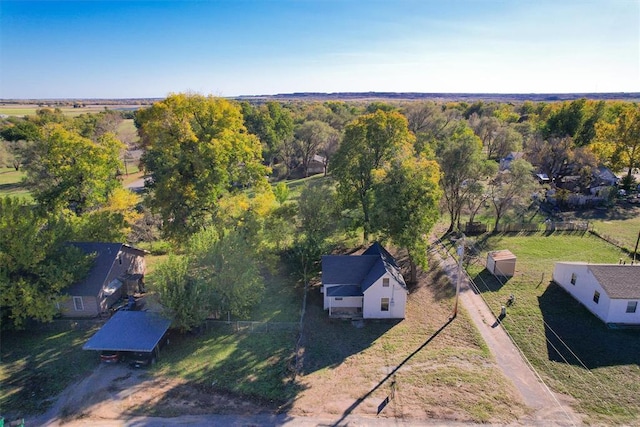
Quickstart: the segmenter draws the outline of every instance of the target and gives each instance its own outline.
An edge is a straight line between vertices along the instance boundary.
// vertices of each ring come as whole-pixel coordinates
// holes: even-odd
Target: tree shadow
[[[338,426],[360,405],[386,382],[390,379],[410,360],[418,353],[422,350],[447,327],[452,323],[455,317],[450,317],[445,324],[444,324],[437,330],[419,347],[410,354],[382,379],[369,391],[361,397],[359,398],[345,410],[340,419],[335,422],[332,426]],[[378,413],[384,406],[385,402],[388,403],[388,399],[379,406]],[[395,384],[395,380],[392,384],[392,391]]]
[[[627,365],[640,365],[640,329],[616,330],[610,329],[599,319],[555,283],[551,282],[542,295],[538,297],[539,304],[545,324],[545,333],[549,360],[569,364],[583,366],[589,369],[608,366]]]

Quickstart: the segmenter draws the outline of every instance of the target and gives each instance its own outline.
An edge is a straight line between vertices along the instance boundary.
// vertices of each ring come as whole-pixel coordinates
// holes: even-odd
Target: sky
[[[640,0],[299,0],[31,1],[0,0],[0,99],[105,98],[159,98],[181,91],[228,97],[300,92],[369,92],[512,93],[640,92]]]

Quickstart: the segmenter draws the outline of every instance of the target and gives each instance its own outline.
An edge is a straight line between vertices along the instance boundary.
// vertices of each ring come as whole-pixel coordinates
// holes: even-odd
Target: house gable
[[[376,242],[369,247],[362,255],[344,256],[322,256],[322,279],[324,298],[324,310],[328,309],[332,316],[332,308],[345,307],[361,310],[363,317],[368,318],[404,318],[406,299],[408,292],[405,282],[393,257],[381,246]]]
[[[567,262],[557,262],[554,267],[553,280],[586,308],[605,323],[627,324],[640,325],[640,311],[636,308],[640,300],[640,267],[628,265],[575,263]]]

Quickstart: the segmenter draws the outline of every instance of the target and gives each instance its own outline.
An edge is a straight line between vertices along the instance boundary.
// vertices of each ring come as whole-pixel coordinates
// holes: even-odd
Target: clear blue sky
[[[97,98],[164,97],[170,93],[188,91],[224,96],[309,92],[379,91],[534,93],[583,92],[640,92],[640,1],[634,0],[326,0],[94,1],[22,1],[0,0],[0,98]]]

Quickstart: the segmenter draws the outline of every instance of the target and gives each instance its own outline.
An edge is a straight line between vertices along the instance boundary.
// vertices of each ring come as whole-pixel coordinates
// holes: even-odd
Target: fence
[[[543,224],[537,223],[511,223],[499,224],[498,229],[499,232],[539,232],[546,231],[544,232],[565,231],[580,231],[585,232],[589,230],[590,226],[589,222],[569,221],[563,221],[559,222],[553,221],[548,221]]]
[[[228,332],[241,333],[260,333],[283,332],[297,332],[300,326],[299,322],[272,322],[250,321],[235,321],[211,320],[206,321],[207,328],[218,328],[223,329],[228,328]]]

